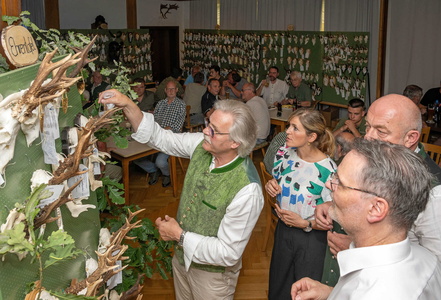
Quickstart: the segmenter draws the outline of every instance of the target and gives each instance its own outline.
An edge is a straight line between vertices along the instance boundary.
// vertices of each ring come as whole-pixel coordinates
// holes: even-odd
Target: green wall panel
[[[88,255],[96,257],[95,253],[98,243],[98,236],[100,228],[99,211],[91,209],[83,213],[77,218],[73,218],[66,207],[61,207],[64,229],[75,239],[77,248],[82,249],[85,253],[74,259],[50,267],[44,271],[44,277],[43,286],[49,289],[62,289],[68,286],[73,278],[84,279],[84,262]],[[16,202],[23,203],[30,194],[30,178],[36,169],[50,170],[50,166],[44,163],[40,137],[28,148],[24,136],[21,130],[16,141],[14,157],[5,170],[6,187],[0,189],[0,223],[4,223],[9,211]],[[38,279],[38,262],[31,263],[31,258],[29,257],[20,262],[15,255],[8,254],[0,262],[0,299],[15,300],[24,298],[26,285]],[[0,93],[5,98],[10,94],[29,87],[31,81],[35,78],[39,65],[34,65],[0,75]],[[81,100],[76,87],[72,87],[68,94],[69,102],[69,108],[66,114],[60,109],[59,118],[60,130],[66,126],[73,126],[73,120],[76,114],[81,112]],[[83,204],[96,204],[96,198],[93,192],[89,200],[83,200]],[[52,223],[46,227],[46,234],[58,228]],[[61,142],[59,138],[56,142],[57,151],[61,153]]]

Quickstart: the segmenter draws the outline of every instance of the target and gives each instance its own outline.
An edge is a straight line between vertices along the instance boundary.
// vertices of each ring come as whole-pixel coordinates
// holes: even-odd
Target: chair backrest
[[[428,143],[431,128],[427,126],[428,127],[423,127],[421,131],[421,133],[419,141],[424,143]]]
[[[437,145],[430,144],[426,143],[422,143],[422,144],[424,147],[425,152],[434,160],[436,164],[440,164],[441,160],[441,146]]]
[[[269,195],[264,187],[269,180],[273,179],[272,175],[266,171],[266,170],[265,166],[263,162],[260,162],[260,167],[263,180],[263,184],[262,182],[263,188],[264,198],[267,203],[273,208],[275,208],[275,199]]]
[[[186,111],[185,126],[186,128],[190,128],[191,126],[190,113],[191,109],[191,105],[186,105]]]

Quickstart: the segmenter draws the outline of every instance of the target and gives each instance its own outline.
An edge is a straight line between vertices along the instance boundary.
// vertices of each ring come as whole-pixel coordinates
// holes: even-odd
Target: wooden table
[[[130,206],[130,184],[129,163],[137,159],[151,155],[160,152],[157,150],[152,148],[145,144],[140,143],[134,140],[131,140],[128,147],[124,149],[117,148],[113,142],[114,141],[109,141],[107,145],[108,148],[115,148],[110,153],[112,157],[121,162],[122,166],[123,177],[123,181],[125,189],[125,196],[126,204]],[[173,196],[176,197],[177,195],[177,186],[176,163],[176,158],[170,155],[169,159],[170,177],[173,190]]]
[[[277,116],[277,108],[270,108],[269,111],[271,120],[271,124],[276,125],[279,130],[276,132],[280,132],[285,131],[287,122],[288,122],[288,119],[292,112],[292,108],[282,108],[282,112],[281,116]]]

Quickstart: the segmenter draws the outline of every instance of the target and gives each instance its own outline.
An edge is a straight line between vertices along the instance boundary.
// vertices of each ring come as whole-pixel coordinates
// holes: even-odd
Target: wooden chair
[[[266,216],[266,223],[264,237],[262,247],[262,251],[266,251],[268,241],[269,237],[270,231],[274,232],[276,226],[278,221],[278,217],[273,213],[273,209],[275,209],[275,199],[269,195],[266,191],[264,187],[269,180],[273,178],[271,174],[266,171],[264,163],[260,161],[260,167],[263,181],[262,184],[264,199],[265,203],[264,208]]]
[[[423,143],[428,143],[429,139],[430,133],[431,128],[428,125],[427,127],[423,127],[421,131],[421,135],[419,141]]]
[[[422,144],[424,147],[425,152],[434,160],[436,164],[440,164],[441,160],[441,146],[432,144],[425,143],[423,142]]]
[[[263,151],[262,152],[262,156],[264,157],[266,152],[266,147],[270,144],[266,141],[262,143],[255,146],[251,152],[250,155],[251,160],[253,160],[253,152],[259,150]]]
[[[187,104],[186,109],[186,116],[185,120],[184,125],[185,130],[189,132],[198,131],[202,131],[205,125],[205,124],[202,123],[198,124],[191,124],[191,120],[190,115],[191,106]]]

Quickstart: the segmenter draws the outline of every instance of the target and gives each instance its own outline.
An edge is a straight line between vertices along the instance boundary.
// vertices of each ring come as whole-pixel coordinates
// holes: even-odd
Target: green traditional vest
[[[226,213],[226,209],[238,192],[244,187],[253,182],[261,183],[258,173],[249,157],[236,159],[235,161],[224,167],[214,169],[210,172],[209,167],[212,161],[212,155],[203,149],[201,143],[196,148],[192,156],[185,179],[177,216],[177,219],[180,225],[184,230],[200,234],[206,236],[216,237],[221,221]],[[191,266],[200,269],[211,272],[224,272],[225,267],[219,266],[199,264],[192,262]],[[184,264],[183,251],[182,247],[175,246],[175,254],[182,265]]]

